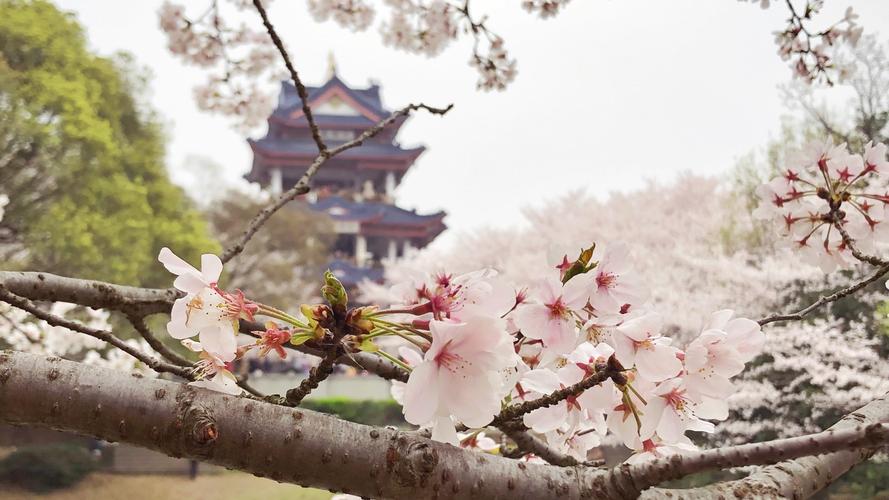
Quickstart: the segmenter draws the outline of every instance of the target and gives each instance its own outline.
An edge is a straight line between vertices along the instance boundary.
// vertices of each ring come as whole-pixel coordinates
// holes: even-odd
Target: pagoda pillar
[[[363,235],[357,234],[356,237],[355,253],[356,265],[360,267],[365,267],[368,255],[367,254],[367,243],[366,239]]]
[[[409,239],[405,239],[403,243],[403,250],[402,255],[405,256],[413,249],[413,247]]]
[[[391,261],[396,261],[398,254],[398,250],[397,241],[394,239],[390,239],[388,242],[388,259]]]
[[[387,171],[385,179],[385,193],[387,197],[391,198],[394,196],[394,192],[396,187],[395,175],[393,171]]]
[[[274,195],[278,195],[282,193],[283,189],[283,182],[281,169],[279,167],[275,167],[270,170],[270,179],[269,186],[270,192]]]

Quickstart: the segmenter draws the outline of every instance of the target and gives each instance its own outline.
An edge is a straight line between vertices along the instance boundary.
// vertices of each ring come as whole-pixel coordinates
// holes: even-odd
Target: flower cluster
[[[316,21],[322,22],[332,18],[339,24],[354,30],[363,30],[369,27],[372,22],[375,15],[374,9],[364,1],[360,0],[309,0],[308,5],[309,11]]]
[[[773,221],[793,249],[799,251],[805,260],[821,267],[825,273],[851,263],[853,239],[856,250],[872,252],[877,244],[889,239],[889,224],[885,223],[889,184],[889,162],[886,158],[887,148],[884,144],[867,143],[862,154],[850,154],[845,144],[837,145],[828,141],[810,143],[790,158],[788,166],[775,178],[757,189],[760,204],[754,214],[757,218]]]
[[[554,16],[558,14],[560,10],[568,4],[570,0],[523,0],[522,7],[529,12],[538,14],[541,18],[546,19]]]
[[[784,30],[775,32],[775,42],[778,47],[778,54],[784,61],[789,61],[795,77],[811,82],[821,79],[830,86],[833,82],[830,73],[837,72],[841,81],[850,70],[836,63],[836,52],[840,45],[856,46],[864,29],[856,24],[858,16],[849,6],[842,19],[819,32],[808,25],[823,7],[823,0],[807,0],[803,9],[798,11],[791,2],[786,2],[790,12],[787,25]],[[772,3],[768,0],[739,0],[743,2],[759,3],[763,9],[768,9]]]
[[[738,184],[730,185],[719,179],[685,175],[668,184],[651,183],[643,188],[612,194],[604,199],[588,194],[575,193],[524,211],[522,228],[493,229],[457,236],[457,243],[447,248],[426,248],[385,267],[388,283],[399,283],[426,269],[446,269],[457,274],[489,267],[497,270],[502,278],[515,283],[527,283],[546,278],[551,270],[546,263],[560,260],[553,248],[578,248],[590,241],[622,240],[636,248],[654,248],[658,250],[635,255],[632,264],[638,274],[645,276],[651,306],[663,314],[665,330],[684,344],[691,341],[701,320],[713,311],[739,304],[738,311],[748,317],[759,317],[772,313],[776,303],[784,303],[783,292],[796,280],[820,280],[811,286],[822,286],[823,273],[785,252],[773,251],[771,242],[749,236],[761,230],[742,204],[745,200],[735,190]],[[361,286],[362,300],[369,303],[392,303],[395,299],[387,287],[366,282]]]
[[[174,287],[185,294],[175,301],[167,327],[168,333],[192,351],[198,353],[200,360],[196,365],[197,380],[191,384],[231,394],[239,394],[242,390],[238,387],[236,378],[231,371],[233,362],[244,355],[249,349],[257,348],[261,357],[274,350],[282,358],[287,357],[282,345],[289,344],[296,345],[316,335],[310,323],[266,305],[251,301],[239,290],[230,293],[219,288],[218,282],[224,266],[216,255],[206,254],[202,255],[200,271],[177,256],[167,248],[162,248],[157,259],[175,276]],[[237,338],[240,328],[240,320],[254,321],[256,315],[263,315],[289,323],[293,329],[283,328],[270,321],[265,324],[265,330],[252,332],[258,339],[251,344],[239,345]]]
[[[520,418],[524,425],[540,435],[553,447],[582,461],[609,431],[637,453],[635,461],[694,448],[684,433],[689,430],[713,432],[713,421],[728,417],[727,397],[734,391],[731,381],[760,350],[764,338],[757,322],[733,316],[732,310],[715,312],[698,337],[682,352],[662,332],[661,316],[647,308],[648,293],[631,270],[625,245],[614,245],[604,251],[595,246],[583,251],[575,261],[563,256],[552,277],[519,291],[490,270],[456,276],[444,273],[418,277],[393,289],[400,305],[377,313],[397,316],[390,325],[414,345],[399,350],[405,368],[412,370],[407,384],[393,386],[393,395],[403,404],[406,421],[431,428],[433,438],[457,445],[463,442],[454,425],[461,424],[478,432],[512,405],[542,401]],[[553,398],[554,393],[608,372],[600,383]]]
[[[233,27],[225,23],[218,2],[213,2],[208,10],[198,17],[193,19],[186,17],[184,6],[165,2],[159,12],[159,25],[166,36],[170,52],[186,62],[200,67],[217,69],[216,73],[210,75],[206,83],[194,89],[196,101],[201,109],[240,117],[242,127],[249,128],[261,123],[275,105],[269,93],[257,86],[256,78],[265,75],[272,81],[278,80],[282,75],[280,71],[275,71],[278,53],[266,34],[243,26]],[[243,9],[245,1],[237,0],[235,6]]]

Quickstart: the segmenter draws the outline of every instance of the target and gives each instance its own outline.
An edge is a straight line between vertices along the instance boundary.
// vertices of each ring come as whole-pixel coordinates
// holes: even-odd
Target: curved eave
[[[421,146],[416,148],[406,149],[401,149],[400,151],[388,154],[376,154],[367,152],[360,146],[343,151],[335,156],[336,158],[378,161],[402,161],[413,162],[425,151],[425,147]],[[306,152],[292,152],[271,150],[264,148],[258,141],[247,140],[254,154],[264,159],[277,160],[304,160],[313,161],[317,156],[317,152],[310,153]],[[362,168],[374,168],[374,166],[369,165]]]

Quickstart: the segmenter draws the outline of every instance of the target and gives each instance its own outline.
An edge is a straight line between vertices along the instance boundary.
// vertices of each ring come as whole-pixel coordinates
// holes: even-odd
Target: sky
[[[423,212],[446,210],[450,229],[435,244],[453,245],[457,232],[523,224],[522,207],[535,207],[580,189],[603,198],[611,192],[636,189],[650,180],[668,182],[682,172],[716,175],[729,170],[741,156],[763,147],[779,130],[781,117],[788,113],[777,88],[790,80],[790,69],[777,57],[772,32],[783,29],[786,12],[780,3],[767,10],[734,0],[574,0],[556,17],[545,21],[520,9],[518,0],[476,2],[475,11],[489,15],[489,27],[502,36],[519,69],[517,80],[503,92],[476,91],[476,72],[468,64],[472,42],[463,39],[433,59],[383,47],[376,27],[357,35],[330,22],[318,23],[308,14],[304,0],[274,0],[268,10],[290,52],[296,68],[308,84],[324,83],[329,52],[334,53],[340,77],[353,86],[379,82],[384,105],[393,110],[413,101],[437,106],[456,105],[446,117],[418,113],[404,125],[398,139],[403,146],[425,145],[428,151],[418,160],[397,191],[399,205]],[[235,183],[249,168],[253,157],[245,137],[262,137],[264,126],[245,135],[226,118],[197,110],[191,90],[206,77],[204,70],[184,65],[167,51],[156,15],[162,1],[57,0],[59,7],[74,13],[85,27],[92,48],[103,55],[125,50],[152,73],[149,100],[168,128],[168,166],[174,179],[198,199],[211,196],[220,183]],[[826,23],[839,19],[848,4],[854,7],[866,32],[881,35],[877,27],[889,26],[889,3],[884,0],[830,1],[819,19]],[[221,166],[220,178],[212,181],[189,175],[197,157]],[[186,0],[187,13],[201,13],[210,0]]]

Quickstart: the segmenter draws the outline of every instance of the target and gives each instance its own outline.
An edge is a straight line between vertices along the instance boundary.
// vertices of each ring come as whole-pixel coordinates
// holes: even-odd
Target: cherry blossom
[[[638,446],[634,448],[636,452],[625,461],[629,464],[639,464],[651,460],[669,457],[678,454],[685,454],[696,451],[697,447],[692,444],[687,438],[682,441],[674,443],[669,443],[656,438],[651,438],[640,442]]]
[[[160,252],[158,259],[166,269],[177,276],[173,286],[187,294],[176,300],[171,311],[171,320],[166,326],[172,338],[185,339],[198,335],[201,343],[214,353],[233,353],[236,349],[237,321],[241,316],[250,313],[241,295],[234,297],[222,294],[216,285],[222,270],[222,263],[216,255],[204,254],[201,259],[201,270],[199,271],[178,257],[165,246]]]
[[[475,432],[473,433],[458,433],[458,439],[461,448],[474,450],[489,453],[495,453],[499,451],[500,445],[495,441],[483,432]]]
[[[283,346],[291,341],[292,335],[291,331],[281,328],[273,322],[267,322],[265,331],[257,332],[261,337],[256,343],[260,345],[259,354],[260,358],[266,355],[273,349],[281,359],[286,359],[287,353]]]
[[[650,313],[627,321],[613,330],[612,339],[616,357],[626,368],[635,367],[640,376],[653,382],[658,382],[677,375],[682,369],[682,364],[677,355],[681,352],[676,348],[671,346],[672,339],[660,335],[662,320],[661,314]]]
[[[434,320],[429,324],[433,340],[421,363],[412,370],[404,393],[404,414],[408,422],[420,425],[436,420],[436,426],[448,424],[443,420],[452,415],[459,421],[471,427],[479,427],[488,424],[499,411],[501,394],[503,389],[497,372],[516,363],[516,358],[503,319],[477,316],[461,323]]]
[[[242,389],[237,384],[237,379],[230,369],[230,364],[236,357],[235,352],[222,352],[208,351],[208,346],[186,339],[181,343],[194,352],[199,353],[200,359],[195,366],[197,373],[197,380],[189,383],[191,385],[233,395],[238,395],[242,393]]]
[[[829,141],[813,141],[789,158],[789,164],[780,175],[758,189],[760,204],[754,213],[757,217],[775,222],[781,234],[788,237],[788,246],[800,252],[805,260],[819,266],[825,273],[848,266],[853,260],[849,244],[839,230],[846,230],[851,237],[860,243],[858,250],[873,251],[878,244],[889,241],[889,225],[884,222],[889,181],[883,174],[887,170],[886,146],[881,144],[866,145],[864,155],[850,154],[845,144],[836,145]]]
[[[603,312],[625,312],[635,305],[639,305],[647,299],[648,292],[641,284],[632,271],[628,257],[629,250],[626,244],[617,244],[609,247],[604,253],[593,272],[595,277],[595,290],[590,299],[591,305],[596,309]]]
[[[578,334],[576,325],[577,320],[573,313],[582,309],[588,303],[592,287],[589,275],[580,275],[563,284],[553,276],[543,281],[530,291],[530,298],[515,309],[513,320],[527,338],[541,340],[546,348],[557,354],[568,353],[576,346]]]
[[[690,397],[682,379],[675,378],[660,383],[649,398],[643,410],[643,425],[639,433],[644,439],[652,436],[656,432],[664,441],[672,443],[680,441],[687,430],[713,433],[716,427],[712,424],[696,416],[696,405]]]

